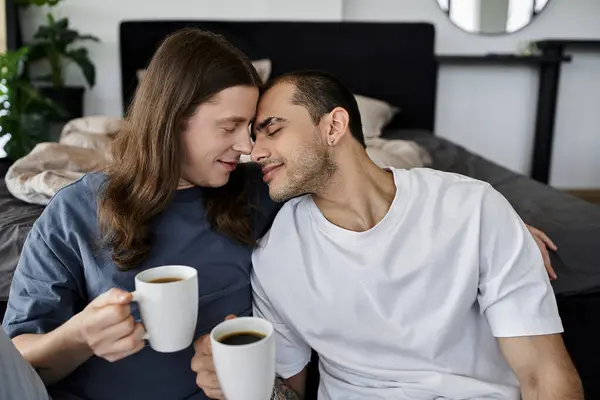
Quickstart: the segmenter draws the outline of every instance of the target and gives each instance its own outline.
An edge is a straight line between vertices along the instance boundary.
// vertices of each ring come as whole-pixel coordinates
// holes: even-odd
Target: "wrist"
[[[26,334],[18,336],[14,340],[15,345],[27,361],[37,370],[46,371],[56,369],[56,366],[66,362],[67,364],[72,360],[83,362],[93,355],[93,353],[86,344],[82,344],[81,336],[78,331],[78,321],[73,317],[57,328],[47,333],[39,334]]]
[[[84,352],[89,353],[89,356],[93,355],[93,352],[84,336],[82,331],[81,314],[76,314],[61,326],[57,331],[60,329],[63,342],[67,348],[78,352]]]

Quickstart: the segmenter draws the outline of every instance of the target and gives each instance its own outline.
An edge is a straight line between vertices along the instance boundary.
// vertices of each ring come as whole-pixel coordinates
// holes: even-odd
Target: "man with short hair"
[[[274,323],[277,343],[277,373],[302,396],[311,349],[319,353],[321,378],[318,399],[521,399],[568,400],[583,399],[580,380],[561,339],[562,326],[555,299],[538,247],[524,224],[504,197],[487,183],[456,174],[421,168],[406,170],[378,168],[365,153],[359,110],[351,92],[332,76],[324,73],[310,71],[293,73],[274,79],[263,90],[254,127],[255,142],[252,154],[253,161],[260,163],[272,200],[287,201],[253,254],[254,313]]]

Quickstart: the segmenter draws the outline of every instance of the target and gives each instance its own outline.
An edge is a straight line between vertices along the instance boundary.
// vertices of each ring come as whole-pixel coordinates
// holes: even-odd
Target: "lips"
[[[236,169],[238,164],[237,160],[235,161],[226,161],[218,160],[218,161],[226,170],[230,172]]]
[[[273,179],[274,175],[279,169],[279,168],[283,166],[283,164],[278,164],[276,165],[269,165],[262,168],[263,177],[263,181],[267,183],[268,183]]]

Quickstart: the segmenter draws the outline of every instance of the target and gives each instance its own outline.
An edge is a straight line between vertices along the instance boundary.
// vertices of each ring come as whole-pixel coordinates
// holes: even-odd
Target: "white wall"
[[[98,73],[96,87],[86,94],[85,114],[120,115],[121,109],[118,45],[118,22],[127,19],[330,20],[396,21],[425,21],[435,23],[437,31],[437,52],[441,54],[480,54],[488,52],[519,52],[528,41],[543,38],[600,38],[600,0],[551,0],[543,14],[526,29],[508,36],[478,36],[465,33],[449,22],[434,0],[171,0],[167,3],[147,0],[66,0],[59,13],[68,16],[76,29],[99,36],[103,43],[89,45]],[[517,172],[528,173],[532,146],[537,89],[537,75],[535,69],[523,66],[509,67],[481,66],[477,67],[445,66],[440,71],[436,132]],[[560,187],[600,187],[600,80],[595,83],[590,80],[600,77],[600,54],[574,53],[574,62],[563,66],[556,130],[556,137],[551,184]],[[34,22],[25,26],[26,38],[44,15],[33,9],[24,16]],[[80,85],[83,81],[78,70],[69,70],[68,82]]]
[[[530,165],[538,81],[536,70],[530,67],[458,66],[445,66],[440,70],[436,128],[438,135],[448,138],[501,164],[519,172],[528,173]],[[600,38],[600,0],[550,0],[546,9],[530,26],[514,34],[502,36],[479,36],[466,33],[455,27],[439,9],[435,0],[344,0],[344,20],[379,21],[428,21],[435,24],[437,35],[436,47],[439,54],[481,54],[489,52],[520,52],[530,40],[549,38]],[[574,59],[572,63],[563,65],[557,114],[555,143],[551,179],[551,185],[563,188],[575,188],[600,187],[600,53],[572,52]]]
[[[296,19],[313,20],[341,20],[342,0],[305,0],[301,1],[287,0],[173,0],[166,1],[147,0],[67,0],[54,10],[60,16],[68,16],[72,27],[83,33],[97,35],[101,40],[100,44],[87,44],[96,67],[97,77],[97,85],[91,90],[86,92],[85,103],[85,113],[89,115],[101,115],[120,116],[122,108],[118,38],[118,25],[123,20],[142,19],[229,20],[292,20]],[[31,8],[22,14],[23,28],[25,40],[31,37],[40,22],[46,18],[42,9]],[[78,69],[70,68],[66,81],[71,84],[85,84]]]

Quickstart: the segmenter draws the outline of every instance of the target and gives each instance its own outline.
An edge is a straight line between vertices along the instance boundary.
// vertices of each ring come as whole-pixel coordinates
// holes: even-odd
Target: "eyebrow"
[[[245,123],[249,121],[245,118],[240,116],[229,116],[231,117],[227,117],[219,119],[217,121],[218,124],[233,123]]]
[[[263,121],[257,124],[255,130],[260,132],[261,131],[262,131],[268,126],[272,124],[279,123],[287,122],[287,120],[283,118],[277,117],[272,116],[272,117],[265,118]]]

